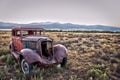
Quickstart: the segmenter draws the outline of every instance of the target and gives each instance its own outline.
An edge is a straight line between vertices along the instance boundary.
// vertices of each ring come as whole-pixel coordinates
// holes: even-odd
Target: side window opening
[[[20,31],[16,31],[16,36],[21,36],[21,31],[19,30]]]
[[[21,36],[21,34],[20,30],[12,30],[12,35],[15,36]]]
[[[21,36],[34,35],[39,36],[44,35],[44,31],[40,30],[12,30],[12,35],[15,36]]]
[[[43,35],[43,32],[38,30],[39,31],[35,30],[25,30],[23,31],[22,32],[22,36],[33,35],[34,35],[38,36]]]
[[[34,41],[24,41],[23,44],[24,48],[30,48],[28,49],[36,50],[36,42]]]

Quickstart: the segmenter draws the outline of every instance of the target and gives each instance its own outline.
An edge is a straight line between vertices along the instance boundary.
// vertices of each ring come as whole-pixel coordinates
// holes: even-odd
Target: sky
[[[6,22],[23,23],[40,22],[55,22],[70,23],[86,25],[104,25],[120,27],[120,0],[0,0],[0,22]]]

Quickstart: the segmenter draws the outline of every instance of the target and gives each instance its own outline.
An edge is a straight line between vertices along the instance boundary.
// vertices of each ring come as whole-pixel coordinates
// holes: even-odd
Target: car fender
[[[63,58],[67,57],[67,50],[65,46],[61,44],[56,44],[58,45],[54,45],[53,47],[55,59],[59,62],[62,62]]]
[[[32,50],[30,49],[23,49],[21,50],[21,54],[25,59],[28,63],[43,62],[42,61],[42,60],[39,54],[38,54]]]

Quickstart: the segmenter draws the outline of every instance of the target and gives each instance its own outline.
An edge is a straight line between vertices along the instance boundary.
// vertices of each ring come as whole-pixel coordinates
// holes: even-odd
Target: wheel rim
[[[29,72],[29,65],[25,60],[24,58],[21,62],[21,67],[24,74],[28,74]]]

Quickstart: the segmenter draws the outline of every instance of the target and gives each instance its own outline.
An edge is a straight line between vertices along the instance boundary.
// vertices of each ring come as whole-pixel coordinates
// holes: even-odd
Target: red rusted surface
[[[14,43],[13,44],[16,50],[20,52],[23,48],[23,45],[21,41],[22,41],[20,37],[13,37],[13,41]]]
[[[39,27],[32,26],[32,27],[24,27],[25,26],[13,27],[12,30],[41,30],[44,31],[44,29],[43,28],[39,28]],[[34,27],[35,27],[35,28]]]

